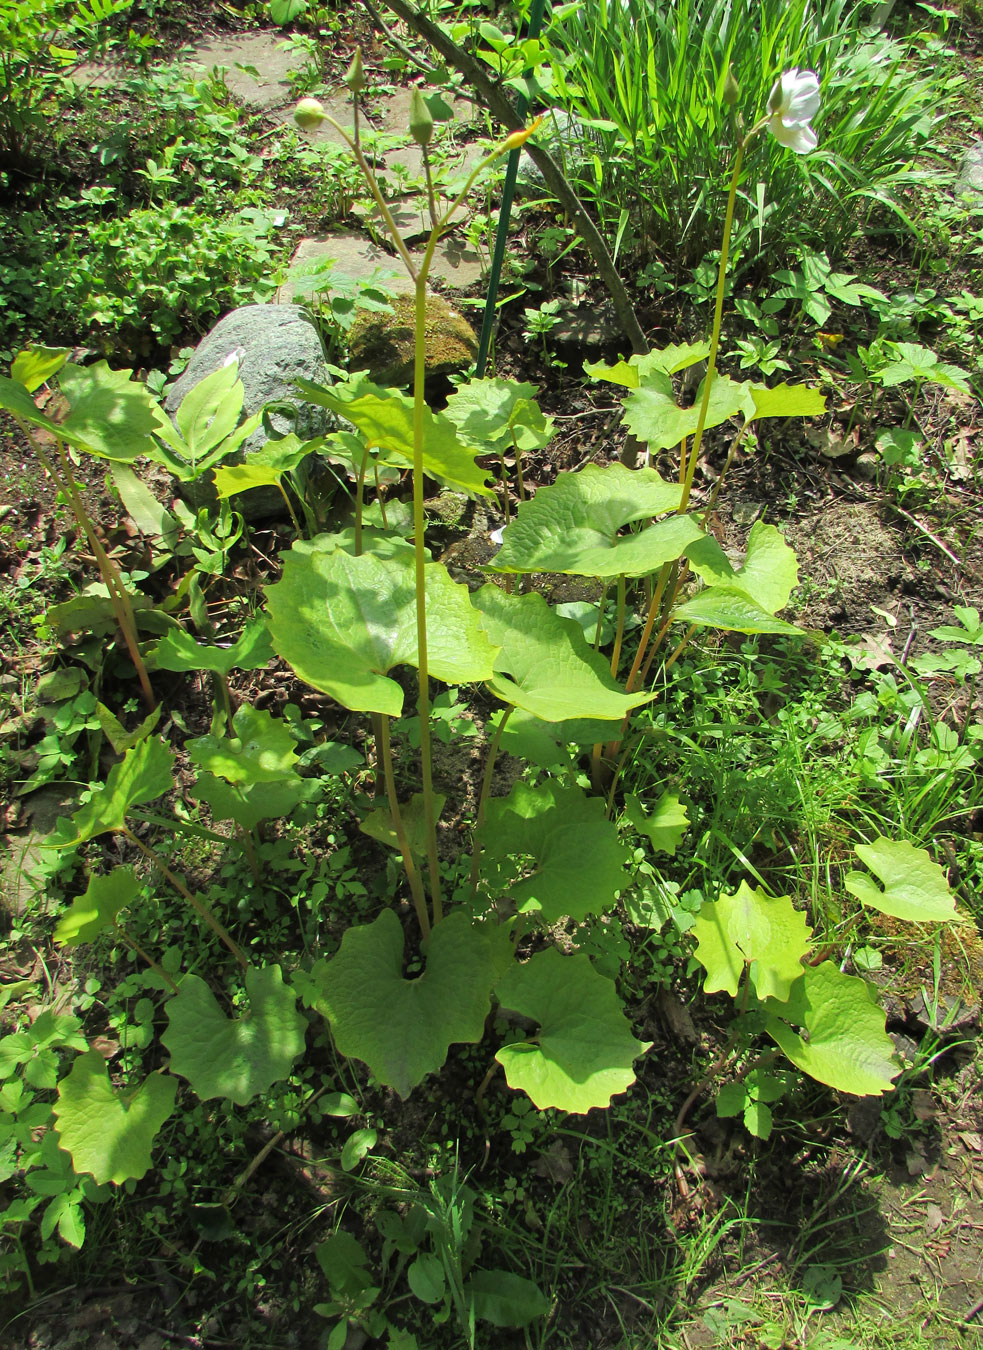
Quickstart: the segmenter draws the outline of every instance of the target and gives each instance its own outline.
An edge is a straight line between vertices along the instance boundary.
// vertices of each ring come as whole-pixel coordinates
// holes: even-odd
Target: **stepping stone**
[[[226,71],[225,82],[230,92],[248,106],[264,110],[281,106],[291,101],[292,97],[288,75],[303,70],[306,61],[302,53],[280,48],[285,38],[280,30],[264,30],[256,32],[214,38],[190,47],[181,56],[181,65],[201,65],[209,70],[216,66]],[[260,73],[257,79],[236,66],[253,66]]]
[[[290,274],[297,267],[314,265],[332,257],[336,262],[326,275],[358,281],[374,282],[376,271],[394,273],[393,279],[377,281],[379,285],[395,294],[410,294],[413,290],[411,279],[399,259],[358,233],[341,233],[306,238],[299,244],[290,264]],[[468,244],[451,236],[439,242],[432,262],[430,280],[441,282],[449,290],[463,290],[472,286],[482,278],[482,259]],[[314,279],[289,275],[280,290],[279,301],[285,303],[311,296]],[[418,264],[422,259],[422,252],[411,250],[411,256]]]

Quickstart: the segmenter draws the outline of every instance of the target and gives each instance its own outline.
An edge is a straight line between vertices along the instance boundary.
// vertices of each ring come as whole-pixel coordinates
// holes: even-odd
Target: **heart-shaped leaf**
[[[69,910],[60,919],[54,931],[54,941],[70,946],[91,942],[99,933],[112,926],[119,911],[133,902],[140,893],[140,884],[134,870],[128,867],[116,867],[110,873],[93,875],[84,894],[74,900]]]
[[[625,399],[623,422],[631,433],[655,451],[679,445],[684,438],[696,434],[704,384],[699,386],[693,406],[683,408],[677,403],[670,376],[662,370],[652,370]],[[725,376],[714,375],[704,427],[708,429],[718,426],[739,412],[753,413],[754,404],[747,383],[735,383]]]
[[[206,736],[189,740],[185,747],[192,761],[209,772],[231,783],[249,786],[254,784],[288,779],[294,776],[297,759],[294,740],[286,724],[265,710],[244,703],[234,714],[232,726],[234,737]]]
[[[552,723],[569,719],[592,718],[609,721],[623,718],[633,708],[655,696],[644,692],[628,696],[611,676],[609,662],[587,644],[579,623],[558,616],[538,594],[510,595],[490,583],[477,592],[472,601],[481,612],[489,639],[498,650],[494,660],[494,674],[488,678],[489,687],[500,699]]]
[[[425,799],[423,793],[414,793],[410,800],[400,805],[400,814],[404,830],[412,853],[417,856],[425,856],[428,844],[426,822]],[[387,807],[381,805],[371,812],[360,824],[361,831],[386,846],[398,850],[399,844],[391,813]],[[444,794],[434,794],[434,810],[435,820],[439,818],[446,800]]]
[[[227,1018],[205,981],[194,975],[184,975],[177,992],[165,1005],[169,1026],[160,1038],[171,1055],[171,1071],[187,1079],[201,1100],[223,1096],[241,1106],[289,1074],[291,1066],[304,1049],[306,1020],[297,1010],[295,992],[284,983],[279,965],[247,968],[244,975],[248,1009],[241,1017]]]
[[[198,643],[192,636],[182,629],[174,629],[167,633],[158,644],[154,654],[157,665],[162,669],[178,672],[201,670],[227,676],[233,669],[252,670],[264,667],[276,657],[265,624],[261,619],[249,624],[235,643],[225,646]]]
[[[696,957],[708,972],[704,987],[706,993],[724,989],[735,997],[745,965],[751,965],[751,978],[758,997],[787,1000],[792,984],[802,976],[802,959],[808,952],[811,932],[804,914],[796,910],[788,897],[771,897],[759,888],[751,888],[743,881],[735,894],[721,894],[718,900],[704,903],[691,928],[697,939]]]
[[[252,830],[260,821],[287,817],[301,801],[307,799],[318,790],[317,779],[303,779],[297,776],[275,781],[258,782],[250,786],[236,786],[203,771],[198,776],[192,794],[208,806],[215,821],[232,820],[246,830]]]
[[[173,753],[161,737],[155,737],[142,742],[127,752],[122,761],[110,770],[106,782],[94,789],[89,801],[70,818],[78,833],[71,843],[82,842],[103,833],[123,829],[127,812],[133,807],[157,798],[173,788]]]
[[[418,664],[414,559],[405,550],[384,559],[368,553],[356,558],[337,548],[334,552],[293,550],[284,556],[283,579],[267,590],[273,646],[303,680],[353,710],[400,715],[404,691],[387,673],[400,664]],[[484,631],[480,615],[473,608],[467,587],[453,582],[441,564],[428,564],[425,569],[429,673],[450,683],[491,679],[496,649]]]
[[[511,1087],[525,1091],[539,1109],[553,1108],[582,1114],[596,1107],[607,1107],[614,1094],[623,1092],[636,1080],[632,1063],[652,1045],[637,1041],[629,1030],[613,983],[596,972],[585,954],[563,956],[552,948],[536,953],[522,965],[512,967],[495,988],[501,1005],[534,1020],[539,1028],[533,1039],[501,1047],[496,1056]]]
[[[601,915],[613,905],[617,892],[627,887],[627,851],[621,843],[616,826],[606,816],[603,798],[588,798],[579,787],[562,787],[554,779],[537,788],[518,781],[506,799],[490,802],[480,840],[487,854],[481,870],[498,891],[507,890],[520,912],[540,912],[549,924],[568,916],[580,922],[589,914]],[[522,866],[522,879],[515,879],[516,866],[505,863],[508,858],[533,858],[534,867]]]
[[[603,468],[592,464],[577,473],[565,473],[519,506],[517,516],[505,530],[503,544],[490,567],[499,572],[552,572],[603,577],[648,574],[665,562],[675,559],[704,533],[692,517],[679,515],[635,533],[619,537],[619,531],[630,523],[675,510],[681,501],[682,486],[666,482],[652,469],[634,469],[616,463]]]
[[[98,1050],[92,1049],[76,1058],[68,1075],[59,1082],[58,1099],[52,1109],[56,1121],[60,1145],[71,1155],[73,1168],[78,1174],[91,1173],[97,1183],[111,1182],[118,1185],[130,1179],[140,1180],[150,1168],[153,1142],[160,1129],[173,1112],[178,1085],[173,1077],[152,1073],[134,1090],[118,1094],[111,1085],[106,1064]]]
[[[629,793],[625,797],[625,814],[634,828],[648,838],[654,850],[673,856],[689,825],[687,810],[678,797],[666,790],[647,812],[639,796]]]
[[[855,852],[883,884],[883,889],[864,873],[850,872],[844,880],[844,886],[864,904],[892,917],[913,922],[943,922],[957,918],[954,899],[942,868],[931,859],[926,849],[917,848],[905,840],[890,840],[880,836],[870,845],[855,845]]]
[[[829,960],[816,967],[806,967],[792,988],[790,999],[783,1005],[767,1004],[767,1032],[796,1066],[817,1080],[837,1090],[858,1095],[878,1095],[890,1090],[900,1070],[892,1041],[885,1031],[885,1017],[872,988],[861,978],[844,974]],[[792,1028],[802,1028],[801,1035]]]
[[[473,926],[462,910],[454,911],[432,928],[424,973],[414,980],[403,978],[404,934],[395,912],[386,909],[372,924],[347,928],[336,956],[316,963],[310,975],[318,991],[312,1005],[328,1019],[338,1052],[364,1061],[378,1081],[395,1089],[403,1099],[429,1074],[440,1069],[452,1043],[476,1043],[482,1039],[493,983],[510,951],[506,930]]]

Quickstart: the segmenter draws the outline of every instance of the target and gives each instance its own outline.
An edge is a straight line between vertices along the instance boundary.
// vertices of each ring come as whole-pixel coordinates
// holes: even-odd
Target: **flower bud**
[[[511,133],[501,146],[499,153],[510,152],[519,148],[536,132],[543,120],[543,116],[539,116],[527,127]]]
[[[434,126],[433,118],[426,104],[419,86],[414,86],[411,95],[409,127],[410,133],[414,141],[422,147],[428,145],[432,138]]]
[[[294,120],[301,129],[308,130],[315,129],[324,119],[326,115],[322,104],[315,98],[308,97],[299,101],[294,111]]]
[[[357,96],[366,86],[366,80],[364,75],[361,51],[360,47],[356,47],[352,61],[344,78],[344,82],[352,93]]]
[[[740,98],[740,87],[734,75],[733,67],[729,66],[725,82],[722,96],[724,104],[729,107],[736,106]]]

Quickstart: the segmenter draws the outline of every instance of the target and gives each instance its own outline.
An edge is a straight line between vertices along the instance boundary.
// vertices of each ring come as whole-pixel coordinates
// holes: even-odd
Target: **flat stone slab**
[[[356,281],[374,282],[396,294],[410,294],[413,290],[412,281],[399,259],[359,233],[340,233],[306,238],[299,243],[290,264],[290,273],[302,267],[311,267],[327,259],[334,259],[334,266],[324,274],[329,281],[332,276]],[[452,236],[441,241],[435,251],[429,280],[441,283],[448,290],[466,290],[480,280],[483,273],[482,260],[470,246]],[[279,303],[286,303],[311,296],[316,278],[290,274],[279,292]],[[422,251],[410,250],[415,263],[422,262]],[[393,273],[392,279],[382,280],[380,275],[385,272]]]
[[[245,104],[260,109],[278,108],[292,100],[288,75],[304,68],[306,58],[300,53],[283,48],[284,36],[280,30],[263,30],[255,32],[214,38],[193,45],[182,53],[179,64],[183,67],[200,65],[209,70],[218,66],[226,71],[225,82],[230,92]],[[259,73],[258,79],[236,66],[254,66]]]

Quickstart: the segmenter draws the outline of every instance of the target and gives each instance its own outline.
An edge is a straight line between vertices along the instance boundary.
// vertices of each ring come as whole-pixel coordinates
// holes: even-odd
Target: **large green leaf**
[[[400,553],[384,559],[368,553],[356,558],[339,549],[331,553],[294,551],[284,556],[283,579],[267,590],[273,646],[303,680],[353,710],[399,715],[403,704],[403,689],[387,673],[397,665],[418,663],[414,561],[411,555]],[[480,615],[473,608],[467,587],[453,582],[441,564],[427,564],[425,571],[428,655],[430,675],[453,683],[491,679],[496,648],[484,631]]]
[[[307,399],[332,410],[354,425],[369,445],[387,451],[391,461],[412,467],[414,458],[413,399],[395,390],[384,390],[364,382],[355,388],[347,389],[343,383],[325,389],[300,379],[298,384]],[[426,473],[468,493],[491,496],[494,491],[486,485],[486,473],[475,464],[475,456],[486,452],[486,447],[466,443],[459,437],[457,428],[447,416],[433,413],[426,405],[423,410],[423,465]]]
[[[186,749],[193,762],[209,772],[231,783],[249,786],[264,782],[273,782],[294,776],[297,759],[294,740],[286,724],[265,710],[244,703],[234,714],[231,737],[217,737],[211,734],[186,741]]]
[[[588,798],[578,786],[564,787],[552,779],[538,788],[518,781],[506,799],[489,802],[486,822],[479,835],[487,856],[483,861],[483,872],[501,891],[506,889],[520,912],[540,912],[550,924],[568,916],[580,922],[589,914],[601,915],[613,905],[617,892],[625,888],[629,879],[625,869],[628,859],[614,823],[608,820],[602,798]],[[526,874],[516,881],[513,877],[516,869],[505,864],[507,858],[533,858],[534,866],[521,869]]]
[[[774,417],[818,416],[826,411],[826,399],[817,390],[809,386],[794,386],[783,383],[771,388],[755,384],[749,386],[754,405],[753,412],[746,414],[749,421]]]
[[[943,922],[956,918],[955,901],[942,868],[930,858],[927,850],[916,847],[906,840],[894,841],[879,836],[871,845],[855,845],[855,852],[883,884],[883,889],[864,873],[850,872],[844,882],[846,888],[866,905],[892,917],[913,922]]]
[[[687,555],[691,569],[710,587],[722,587],[729,593],[735,592],[745,596],[770,615],[785,607],[799,576],[795,554],[777,528],[759,520],[751,527],[744,563],[736,570],[712,536],[707,536],[698,544],[689,549]]]
[[[403,977],[404,934],[395,912],[386,909],[372,924],[347,928],[336,956],[316,964],[310,974],[319,991],[312,1003],[329,1021],[338,1053],[363,1060],[381,1083],[394,1088],[404,1099],[424,1077],[442,1067],[451,1043],[476,1043],[482,1039],[493,984],[510,947],[505,928],[475,927],[461,909],[453,912],[432,928],[424,973],[411,981]]]
[[[752,983],[759,998],[774,998],[783,1002],[788,998],[792,984],[802,975],[802,958],[808,954],[811,931],[802,912],[797,911],[788,897],[771,897],[759,888],[751,888],[743,881],[735,893],[721,895],[718,900],[704,903],[691,928],[697,942],[695,956],[708,971],[704,991],[726,990],[736,996],[745,965],[750,965]]]
[[[666,482],[652,469],[634,469],[616,463],[603,468],[592,464],[577,473],[560,474],[554,484],[541,488],[534,497],[523,502],[503,537],[503,544],[490,568],[503,572],[552,572],[594,576],[643,575],[676,558],[704,533],[692,517],[681,515],[621,538],[618,532],[629,523],[676,510],[681,500],[681,485]]]
[[[900,1070],[892,1041],[885,1031],[885,1018],[872,988],[863,979],[842,974],[834,963],[827,961],[816,967],[807,967],[792,988],[791,997],[783,1006],[768,1002],[766,1031],[796,1066],[818,1081],[840,1091],[861,1095],[877,1095],[889,1091]]]
[[[122,761],[111,769],[105,782],[94,789],[89,801],[70,818],[77,832],[72,844],[87,840],[103,833],[122,829],[127,812],[134,806],[148,802],[172,790],[174,754],[161,737],[152,737],[142,742],[127,752]]]
[[[105,874],[93,874],[84,894],[76,898],[66,913],[62,915],[55,929],[54,941],[70,946],[91,942],[101,932],[113,926],[117,914],[136,899],[142,889],[133,868],[120,866]]]
[[[69,1074],[59,1082],[58,1098],[53,1107],[61,1147],[70,1153],[76,1174],[91,1173],[98,1184],[142,1179],[151,1165],[151,1151],[155,1137],[174,1109],[178,1083],[173,1077],[152,1073],[134,1090],[118,1094],[111,1085],[106,1064],[99,1050],[92,1049],[76,1058]]]
[[[499,650],[494,661],[494,675],[487,679],[492,692],[504,701],[552,723],[581,718],[612,720],[622,719],[633,708],[655,696],[645,692],[627,696],[611,675],[608,661],[588,645],[579,623],[560,617],[538,594],[509,595],[490,583],[477,592],[472,601],[482,613],[489,638]]]
[[[625,399],[623,422],[634,436],[647,444],[651,450],[671,448],[696,432],[703,391],[702,382],[692,406],[682,407],[677,404],[670,375],[660,370],[652,370]],[[713,380],[704,428],[709,429],[721,424],[739,412],[749,415],[754,406],[748,383],[736,383],[717,373]]]
[[[59,388],[68,400],[70,411],[61,424],[59,435],[79,448],[107,459],[128,463],[139,455],[151,453],[153,448],[151,437],[159,423],[159,409],[153,397],[144,385],[130,378],[132,371],[113,371],[104,360],[88,367],[65,365],[58,374]]]
[[[553,421],[544,416],[535,401],[536,386],[498,378],[481,378],[468,381],[458,386],[448,399],[445,414],[471,443],[482,444],[494,451],[516,446],[519,451],[529,451],[545,447],[553,433]]]
[[[612,982],[596,972],[585,954],[562,956],[554,947],[534,954],[526,963],[512,967],[498,984],[495,994],[503,1006],[535,1021],[539,1029],[531,1040],[503,1046],[496,1055],[511,1087],[525,1091],[539,1109],[554,1108],[582,1114],[596,1107],[607,1107],[613,1095],[623,1092],[636,1080],[632,1063],[652,1045],[637,1041],[631,1033]]]
[[[233,669],[252,670],[264,667],[276,657],[265,624],[262,620],[256,620],[248,625],[235,643],[225,646],[199,643],[183,629],[173,629],[162,638],[154,652],[156,663],[161,669],[178,672],[201,670],[227,676]]]
[[[749,634],[767,633],[802,637],[803,630],[774,616],[744,593],[725,586],[706,587],[673,611],[673,618],[689,623]]]
[[[171,1071],[185,1078],[202,1101],[222,1096],[241,1106],[287,1075],[304,1048],[307,1020],[297,1011],[295,992],[284,983],[279,965],[247,968],[244,977],[248,1009],[242,1016],[230,1019],[223,1012],[206,982],[195,975],[184,975],[177,992],[165,1005],[169,1026],[160,1038],[171,1056]]]
[[[474,1270],[464,1285],[463,1290],[465,1301],[473,1308],[475,1317],[500,1328],[525,1326],[536,1318],[550,1312],[550,1302],[534,1282],[505,1270]]]
[[[710,350],[710,342],[703,341],[696,343],[675,345],[619,361],[612,366],[603,362],[583,364],[585,372],[592,378],[614,383],[630,389],[636,389],[651,373],[658,372],[668,375],[678,373],[707,358]]]

